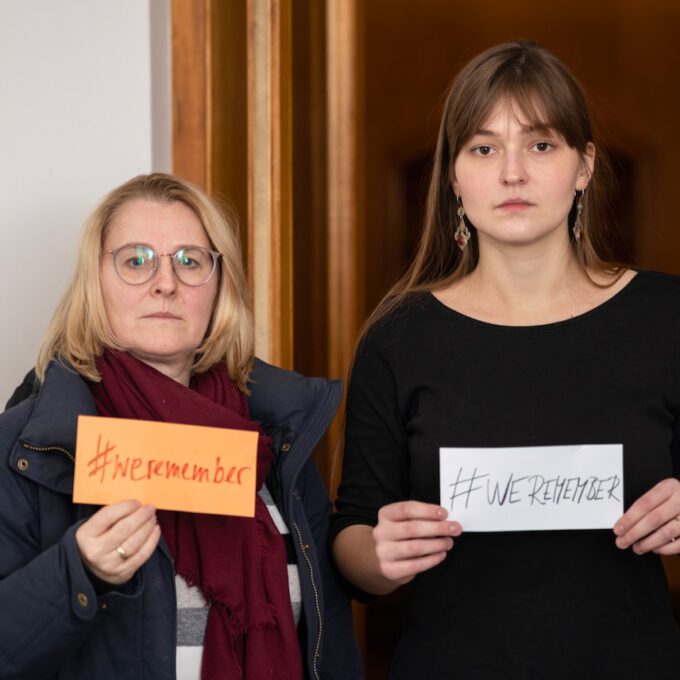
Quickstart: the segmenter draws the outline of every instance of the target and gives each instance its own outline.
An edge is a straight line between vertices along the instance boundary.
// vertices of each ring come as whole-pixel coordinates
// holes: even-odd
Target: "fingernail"
[[[447,512],[444,508],[440,508],[438,512],[438,517],[442,519],[446,517],[448,513]]]
[[[634,545],[632,549],[635,554],[640,555],[644,553],[638,545]]]
[[[616,524],[613,530],[616,535],[621,535],[623,532],[624,534],[624,528],[622,524]]]
[[[615,542],[617,546],[621,549],[624,549],[628,547],[627,543],[624,539],[618,538]]]

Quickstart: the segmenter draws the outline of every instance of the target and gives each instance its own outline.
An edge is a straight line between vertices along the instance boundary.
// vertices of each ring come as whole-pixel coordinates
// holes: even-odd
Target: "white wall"
[[[90,211],[107,191],[137,173],[170,169],[171,159],[169,24],[168,0],[0,0],[0,320],[0,412],[15,385],[34,362],[37,346],[54,308],[71,275],[81,227]]]

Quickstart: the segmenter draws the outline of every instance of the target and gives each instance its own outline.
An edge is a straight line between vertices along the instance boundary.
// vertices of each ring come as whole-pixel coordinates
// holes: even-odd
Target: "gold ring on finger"
[[[680,524],[680,516],[676,516],[670,521],[674,521],[678,523],[679,526]],[[670,542],[675,542],[678,537],[677,536],[671,538]]]
[[[129,557],[124,548],[120,545],[116,547],[116,552],[122,560],[127,560]]]

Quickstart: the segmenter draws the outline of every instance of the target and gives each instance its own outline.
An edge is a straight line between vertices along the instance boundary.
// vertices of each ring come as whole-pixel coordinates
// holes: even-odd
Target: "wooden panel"
[[[359,96],[361,86],[358,65],[360,43],[357,6],[354,0],[343,2],[327,0],[328,159],[328,371],[330,376],[346,378],[358,332],[364,313],[362,280],[363,266],[362,251],[359,245],[362,209],[362,165],[358,154],[361,132],[361,104]],[[341,424],[337,418],[329,433],[331,451],[335,451],[341,436]],[[335,489],[339,464],[333,464],[331,490]]]
[[[315,0],[296,0],[293,6],[293,156],[293,220],[295,244],[294,261],[295,307],[295,324],[298,331],[295,336],[295,369],[309,375],[323,375],[327,371],[326,319],[328,312],[327,287],[327,221],[326,76],[325,5]]]
[[[356,0],[326,0],[328,117],[328,373],[333,377],[346,378],[360,325],[365,315],[363,292],[364,267],[359,235],[362,226],[363,164],[359,154],[362,134],[361,69],[361,27]],[[341,447],[343,418],[339,417],[332,423],[328,436],[328,445],[331,458],[330,483],[331,494],[335,495],[341,467]],[[354,604],[355,633],[362,651],[366,652],[366,624],[364,607]]]
[[[247,62],[246,39],[246,0],[211,0],[209,17],[210,33],[209,83],[206,89],[209,102],[208,113],[208,185],[213,196],[234,208],[241,222],[241,238],[247,262],[247,216],[248,212],[247,139]]]
[[[249,265],[252,301],[256,326],[256,352],[261,358],[286,368],[292,368],[293,332],[292,301],[293,292],[292,269],[293,244],[292,240],[291,65],[291,0],[247,0],[248,67],[248,165]]]
[[[208,189],[208,105],[207,85],[209,72],[208,59],[209,53],[208,0],[172,0],[172,54],[173,172],[205,189]]]
[[[273,136],[272,155],[272,249],[271,268],[274,278],[274,284],[271,294],[272,305],[270,315],[273,333],[272,338],[272,358],[275,364],[292,370],[294,333],[293,314],[293,230],[292,221],[292,0],[279,0],[272,3],[272,53],[275,57],[272,67],[272,101],[274,105],[272,121]]]
[[[246,60],[246,0],[231,0],[227,3],[211,0],[174,0],[172,4],[173,154],[173,171],[203,188],[220,201],[233,207],[243,225],[247,214],[247,157],[246,134],[247,119]],[[247,245],[246,229],[241,228],[244,251]]]
[[[325,4],[316,0],[296,0],[293,6],[292,28],[293,114],[293,214],[294,246],[293,271],[295,296],[293,309],[295,330],[294,355],[294,369],[306,375],[327,375],[327,349],[328,281],[327,225],[326,72],[326,47]],[[325,482],[328,486],[330,471],[327,442],[326,437],[315,451],[315,459]]]

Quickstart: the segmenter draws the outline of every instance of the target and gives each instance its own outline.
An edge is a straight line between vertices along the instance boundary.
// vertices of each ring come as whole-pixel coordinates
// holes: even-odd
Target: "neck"
[[[515,293],[521,293],[524,299],[550,296],[555,289],[570,281],[580,269],[570,246],[565,249],[551,250],[539,247],[530,249],[520,247],[502,251],[492,248],[486,248],[480,258],[477,266],[471,276],[475,276],[480,284],[502,291],[507,291],[508,297],[516,298]]]
[[[163,361],[155,357],[151,358],[137,353],[130,353],[136,358],[155,369],[162,374],[187,387],[189,386],[191,375],[191,362],[183,361],[172,361],[174,360]]]
[[[535,243],[530,245],[497,247],[493,242],[480,244],[480,258],[477,267],[465,280],[464,287],[474,305],[502,318],[505,323],[522,325],[547,323],[559,318],[566,318],[578,312],[576,301],[586,291],[592,288],[592,283],[577,261],[567,237],[562,244]]]

